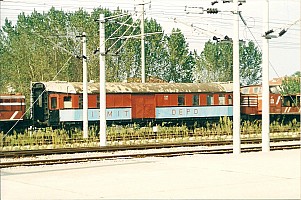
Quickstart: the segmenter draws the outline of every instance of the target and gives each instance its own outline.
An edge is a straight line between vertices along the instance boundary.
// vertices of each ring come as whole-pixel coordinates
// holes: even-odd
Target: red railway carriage
[[[0,131],[7,131],[14,127],[15,127],[15,129],[20,127],[20,125],[14,126],[17,120],[18,121],[23,121],[24,119],[24,115],[26,107],[25,102],[25,96],[18,94],[0,94]],[[22,124],[23,126],[23,123],[19,123]]]
[[[270,86],[270,114],[275,115],[287,115],[300,116],[300,94],[288,95],[281,95],[280,92],[281,89],[277,86]],[[251,85],[253,86],[248,86],[241,88],[241,110],[242,114],[251,115],[261,115],[262,113],[262,96],[261,85]]]
[[[22,120],[25,112],[25,96],[18,94],[7,94],[3,95],[0,95],[0,121],[11,121]]]
[[[135,122],[143,124],[150,122],[160,123],[163,122],[188,123],[194,124],[196,122],[202,124],[210,120],[214,120],[224,116],[233,117],[232,83],[121,83],[106,83],[106,114],[107,124],[126,124]],[[31,94],[33,104],[31,118],[27,120],[23,118],[25,111],[25,96],[21,95],[0,95],[0,130],[9,130],[14,124],[16,120],[23,120],[19,124],[19,128],[23,128],[33,124],[38,127],[45,126],[51,126],[55,127],[66,125],[82,124],[83,116],[83,88],[82,83],[76,82],[68,82],[57,81],[53,82],[40,82],[32,83]],[[284,96],[279,93],[277,87],[271,85],[270,90],[270,112],[272,117],[285,116],[286,120],[295,118],[300,122],[300,94]],[[253,117],[260,119],[262,112],[262,97],[260,85],[241,87],[241,112],[242,118],[253,119]],[[99,83],[88,83],[88,116],[89,124],[93,123],[98,124],[100,114],[99,109],[101,100],[99,96]]]
[[[106,118],[108,123],[154,121],[160,121],[176,119],[183,119],[209,118],[213,117],[218,118],[221,116],[232,116],[232,83],[142,83],[106,83]],[[82,110],[83,106],[82,91],[82,83],[74,82],[41,82],[32,84],[32,95],[34,104],[33,109],[33,118],[36,124],[53,125],[80,123],[82,122]],[[98,122],[99,118],[99,83],[88,83],[88,116],[89,122]]]

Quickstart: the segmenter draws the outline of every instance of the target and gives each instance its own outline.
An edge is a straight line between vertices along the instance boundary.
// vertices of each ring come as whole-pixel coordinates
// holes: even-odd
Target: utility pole
[[[83,53],[82,57],[83,59],[83,137],[84,139],[88,138],[88,94],[87,89],[88,91],[87,80],[87,61],[86,44],[86,33],[84,32],[82,33]]]
[[[141,5],[142,6],[141,21],[140,26],[141,24],[141,66],[142,64],[141,72],[142,74],[141,73],[142,78],[141,76],[142,83],[145,83],[145,41],[144,24],[144,0]]]
[[[100,82],[99,99],[100,111],[99,109],[100,123],[99,130],[100,142],[100,146],[106,146],[106,80],[105,59],[105,21],[104,14],[100,14],[99,19],[99,33],[100,37],[99,46],[99,60],[100,58],[99,65],[100,69],[99,80]]]
[[[267,37],[263,37],[263,41],[262,66],[262,151],[265,152],[269,152],[270,150],[270,126],[269,128],[270,122],[270,112],[269,108],[270,104],[269,95],[269,38]],[[269,30],[269,0],[263,0],[264,5],[263,6],[263,32],[266,36],[265,31]]]
[[[234,14],[233,12],[234,17],[233,22],[234,29],[233,30],[233,153],[236,154],[240,154],[241,152],[240,130],[240,81],[239,64],[240,66],[239,59],[239,13],[238,0],[234,0],[233,3],[233,8]]]
[[[233,17],[234,15],[233,22],[233,153],[236,154],[240,154],[241,152],[240,128],[240,118],[241,120],[240,111],[240,73],[239,52],[239,4],[247,2],[244,0],[229,0],[227,1],[223,1],[223,3],[228,3],[233,2]],[[215,14],[219,12],[216,8],[209,8],[205,10],[205,11],[210,14]],[[210,4],[215,5],[219,1],[215,1]],[[202,12],[203,14],[204,10],[202,7]],[[216,40],[218,41],[218,37]]]

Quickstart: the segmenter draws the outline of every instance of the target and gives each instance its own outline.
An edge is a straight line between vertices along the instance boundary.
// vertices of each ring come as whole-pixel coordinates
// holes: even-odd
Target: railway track
[[[31,166],[48,165],[61,164],[82,162],[93,161],[97,161],[107,159],[118,159],[131,158],[154,157],[170,157],[183,155],[204,154],[216,154],[233,153],[233,147],[223,147],[219,146],[219,147],[203,149],[195,149],[179,150],[175,149],[171,151],[148,152],[130,153],[104,155],[90,156],[83,156],[67,158],[61,158],[63,157],[57,158],[44,159],[26,160],[21,160],[5,162],[0,162],[0,168],[4,168],[20,166]],[[292,144],[275,144],[271,145],[271,150],[301,149],[300,142]],[[241,147],[241,152],[254,152],[261,151],[261,146],[257,145],[256,146],[246,147]],[[152,145],[156,148],[166,148],[166,146],[158,145]],[[130,150],[123,147],[122,151],[123,150]],[[190,146],[197,146],[194,144]],[[177,146],[168,146],[170,147],[175,147]],[[137,148],[136,146],[136,150],[140,150]],[[108,153],[110,150],[106,150]],[[253,140],[253,144],[255,143]],[[211,146],[213,146],[211,142]],[[218,144],[221,145],[221,143]],[[150,148],[150,146],[147,147]],[[105,150],[105,148],[102,149]]]
[[[44,155],[67,154],[81,153],[94,152],[109,152],[129,150],[141,150],[161,148],[185,147],[204,146],[217,146],[232,145],[234,141],[230,140],[221,141],[219,140],[212,141],[190,142],[182,143],[156,144],[140,145],[120,146],[94,147],[67,148],[42,149],[36,150],[27,150],[5,151],[0,151],[0,158],[12,158],[31,157]],[[269,141],[273,142],[296,141],[300,140],[300,137],[292,137],[290,138],[273,138]],[[261,143],[262,139],[243,139],[240,144],[257,144]]]
[[[74,163],[92,161],[97,161],[107,159],[135,158],[152,157],[171,157],[184,155],[203,154],[219,154],[232,153],[234,149],[230,148],[217,148],[213,149],[208,149],[190,150],[170,151],[166,152],[142,153],[124,154],[114,155],[105,155],[85,157],[62,158],[56,159],[48,159],[32,160],[24,161],[4,162],[0,163],[0,168],[6,168],[20,166],[31,166],[48,165],[61,164]],[[300,149],[300,144],[293,144],[289,145],[288,144],[284,145],[277,145],[271,146],[271,150],[279,150],[296,149]],[[241,152],[256,152],[261,150],[261,146],[256,146],[254,147],[245,147],[241,148]]]

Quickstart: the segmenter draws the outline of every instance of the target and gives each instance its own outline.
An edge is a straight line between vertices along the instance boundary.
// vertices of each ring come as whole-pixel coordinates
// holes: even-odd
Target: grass
[[[137,123],[130,126],[115,126],[107,127],[107,145],[137,145],[142,144],[165,143],[214,140],[232,140],[232,121],[227,117],[221,117],[218,123],[211,124],[207,123],[205,127],[199,127],[195,126],[190,128],[184,125],[176,126],[165,126],[164,125],[154,127],[150,124],[146,127],[140,127]],[[49,128],[32,131],[26,131],[23,133],[15,133],[4,137],[4,133],[0,133],[1,141],[1,149],[4,150],[40,149],[51,148],[93,147],[94,146],[99,146],[99,136],[95,127],[89,127],[89,139],[83,139],[81,130],[77,129],[67,131],[62,129],[54,129]],[[288,125],[278,121],[270,123],[270,137],[300,137],[300,123],[293,119]],[[241,139],[261,138],[261,122],[257,121],[244,121],[241,126]]]

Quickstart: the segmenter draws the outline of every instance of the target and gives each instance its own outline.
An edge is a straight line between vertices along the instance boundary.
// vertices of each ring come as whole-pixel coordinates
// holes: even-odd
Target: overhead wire
[[[239,15],[241,20],[248,29],[253,37],[253,38],[257,44],[259,49],[260,49],[260,50],[262,54],[262,50],[260,46],[261,45],[259,45],[257,40],[252,32],[248,27],[240,12],[239,11]],[[270,66],[271,66],[278,78],[280,78],[280,77],[277,71],[274,67],[271,61],[269,60],[268,62]],[[295,99],[290,95],[289,95],[291,99],[295,104],[296,105],[297,105]],[[281,86],[283,85],[278,86],[283,90],[281,91],[285,91],[285,89],[288,94],[288,91],[286,90],[287,89]],[[300,110],[300,106],[296,106],[299,108]],[[277,87],[276,89],[278,90]],[[279,92],[281,92],[280,90]]]
[[[130,29],[131,28],[133,27],[136,22],[135,20],[132,24],[133,25],[130,25],[118,39],[107,49],[107,53],[108,52],[112,49],[115,44],[121,40]],[[139,17],[139,19],[142,15],[142,12]],[[120,27],[122,27],[121,25]]]
[[[64,52],[70,55],[70,56],[64,64],[59,70],[53,78],[52,81],[54,81],[61,72],[66,67],[68,62],[70,61],[72,57],[74,57],[78,58],[79,56],[74,53],[69,51],[63,47],[57,45],[55,42],[44,36],[43,36],[37,32],[31,32],[35,35],[41,38],[46,40],[51,43],[55,47],[60,49]],[[23,114],[3,136],[2,139],[4,139],[14,128],[23,118],[26,114],[27,113],[31,110],[34,104],[38,101],[39,97],[40,97],[45,93],[46,89],[44,89],[38,97]]]
[[[12,3],[11,5],[6,5],[2,4],[2,9],[14,11],[33,11],[30,7],[34,6],[38,8],[52,7],[52,6],[64,8],[74,9],[78,9],[79,7],[72,4],[63,3],[59,1],[57,5],[54,0],[51,4],[26,1],[18,1],[6,0],[3,2]],[[165,21],[169,22],[171,17],[183,16],[182,12],[183,6],[178,6],[174,3],[161,1],[156,6],[152,5],[152,9],[146,14],[150,16],[154,16],[157,18],[162,18],[161,21]],[[227,28],[231,23],[232,19],[230,19],[231,14],[227,13],[223,13],[223,22],[216,22],[216,17],[212,16],[208,17],[203,17],[204,21],[206,20],[209,25],[210,22],[211,26],[217,26]],[[289,25],[286,27],[292,31],[300,31],[300,28],[291,28],[300,21],[300,18],[293,23],[287,25],[286,20],[278,19],[271,19],[271,26],[278,26]],[[299,46],[295,43],[291,42],[287,42],[277,41],[277,43],[271,43],[272,46],[281,48],[290,49],[294,49]],[[250,33],[260,49],[261,49],[259,43],[254,34],[255,31],[252,31],[249,26],[245,24],[245,26]],[[117,6],[127,7],[129,11],[135,12],[135,9],[132,9],[128,2],[120,2]],[[190,35],[186,33],[189,37],[190,40],[197,41],[206,41],[206,39],[201,39],[197,38],[192,34]],[[74,54],[67,51],[63,48],[52,42],[50,42],[54,45],[70,55],[71,55],[67,62],[71,59]],[[254,24],[256,23],[257,28],[262,26],[262,23],[258,20],[261,19],[250,16],[249,17],[254,19]],[[297,33],[295,34],[290,33],[289,39],[294,39],[298,38]],[[207,30],[196,26],[195,24],[191,27],[201,30],[205,32],[211,32]],[[85,9],[93,9],[92,3],[89,3],[89,5],[85,5]],[[109,4],[115,6],[111,1],[102,1],[101,3],[105,4]],[[270,61],[269,62],[277,76],[279,77],[279,75]],[[163,6],[165,11],[153,11],[157,9],[162,9]],[[299,0],[286,0],[293,2],[299,2]],[[19,4],[23,4],[17,8],[12,7]],[[115,31],[106,41],[114,35],[118,30]],[[195,16],[185,16],[188,18],[195,18]],[[123,35],[117,40],[119,40],[123,37],[127,31],[125,31]],[[99,4],[99,1],[95,1],[95,3]],[[256,31],[257,35],[261,33]],[[108,49],[110,50],[113,45]],[[200,22],[201,25],[204,22]],[[13,16],[12,14],[8,16]],[[131,35],[135,28],[132,31]]]
[[[23,119],[26,114],[27,113],[31,110],[33,106],[46,91],[46,89],[44,89],[38,97],[30,106],[23,114],[14,124],[7,132],[3,135],[2,140],[10,133],[21,120],[22,119]],[[67,64],[73,56],[70,56],[65,63],[57,73],[52,80],[53,82],[59,74],[67,65]]]
[[[53,78],[52,80],[54,81],[56,78],[67,65],[67,64],[73,56],[74,57],[78,57],[76,58],[80,57],[74,54],[74,53],[69,51],[63,47],[60,46],[55,43],[55,42],[44,36],[43,36],[37,32],[33,32],[33,34],[37,35],[37,36],[50,42],[53,46],[62,50],[66,53],[70,55],[70,56],[65,63],[56,74]],[[2,139],[4,139],[14,128],[23,118],[26,114],[27,113],[31,110],[33,106],[44,93],[45,93],[46,89],[45,88],[37,98],[23,114],[13,125],[3,136]],[[116,30],[115,31],[111,36],[117,32],[123,25],[125,25],[128,20],[132,18],[130,17]],[[125,34],[130,27],[133,27],[131,26],[123,33]],[[110,37],[106,40],[107,41]],[[132,24],[133,25],[135,22]],[[135,30],[134,28],[133,31]],[[120,50],[119,48],[118,50]]]
[[[120,47],[116,50],[114,54],[116,54],[117,55],[126,44],[127,42],[130,38],[131,37],[127,37],[126,39]],[[132,31],[129,35],[130,36],[133,34],[137,27],[138,26],[134,27]]]
[[[93,1],[87,5],[84,1],[77,1],[78,7],[68,1],[64,2],[56,1],[52,1],[50,4],[49,1],[32,2],[23,0],[16,1],[8,0],[3,1],[11,4],[8,5],[11,5],[25,4],[25,10],[32,11],[31,7],[33,6],[42,8],[47,7],[52,7],[52,6],[69,9],[78,9],[80,5],[84,5],[84,9],[93,9],[95,4],[102,6],[110,7],[110,6],[123,9],[125,8],[129,10],[135,11],[133,5],[137,1],[124,2],[120,2],[116,5],[114,2],[106,0],[99,3],[99,1]],[[151,7],[147,12],[146,16],[156,17],[156,19],[161,18],[160,21],[171,22],[167,18],[171,16],[183,16],[184,10],[184,6],[179,4],[179,2],[168,2],[160,1],[155,3],[152,3]],[[197,18],[204,22],[206,22],[212,26],[219,27],[219,29],[223,28],[229,32],[231,31],[229,28],[231,24],[232,18],[230,13],[223,13],[221,17],[223,22],[219,22],[214,15],[210,16],[204,16],[201,18]],[[282,25],[288,21],[281,19],[275,19],[270,20],[272,26],[277,25]],[[254,20],[254,22],[259,29],[261,25],[260,18],[251,16]],[[286,39],[297,39],[297,32],[294,36],[291,32],[289,37],[287,35]],[[194,21],[200,21],[198,20],[193,20],[197,16],[189,16],[185,15],[185,17]],[[272,47],[279,47],[284,44],[280,40],[278,45],[272,45]],[[24,6],[19,6],[20,10],[24,10]],[[296,2],[298,1],[288,0],[285,2]],[[289,44],[289,48],[293,48],[295,47]],[[184,33],[190,37],[189,32]],[[211,1],[207,0],[209,6]],[[186,3],[191,4],[191,1]],[[5,9],[4,5],[1,7]],[[296,31],[300,31],[297,28]],[[164,11],[161,9],[164,8]]]

